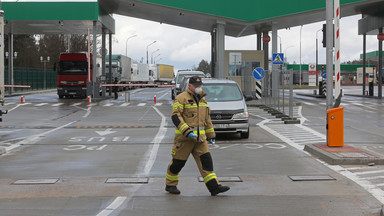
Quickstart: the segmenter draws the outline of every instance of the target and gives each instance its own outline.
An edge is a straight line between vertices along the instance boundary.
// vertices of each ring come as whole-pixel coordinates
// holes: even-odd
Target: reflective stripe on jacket
[[[177,136],[182,136],[186,137],[191,132],[205,136],[209,139],[215,137],[215,133],[213,127],[210,116],[210,109],[205,98],[203,93],[201,98],[197,97],[193,92],[188,89],[180,94],[175,98],[172,110],[172,118],[173,122],[177,128],[175,134]]]

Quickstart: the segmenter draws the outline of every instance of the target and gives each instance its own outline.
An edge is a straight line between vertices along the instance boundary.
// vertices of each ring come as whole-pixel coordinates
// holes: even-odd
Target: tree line
[[[52,69],[54,63],[59,61],[59,56],[61,52],[66,52],[69,48],[70,52],[82,52],[87,51],[88,47],[87,42],[87,35],[20,35],[13,35],[13,51],[17,52],[17,56],[14,60],[14,67],[31,68],[42,68],[43,65],[40,59],[41,55],[46,61],[48,56],[50,57],[50,61],[46,64],[48,69]],[[5,52],[9,52],[8,35],[6,35],[4,40],[5,48]],[[5,67],[8,65],[7,58]]]

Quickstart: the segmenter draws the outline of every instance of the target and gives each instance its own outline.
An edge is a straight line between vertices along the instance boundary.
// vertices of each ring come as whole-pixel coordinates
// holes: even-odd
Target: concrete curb
[[[350,157],[351,158],[345,157],[341,158],[336,155],[329,152],[327,152],[317,147],[312,144],[309,144],[305,145],[304,150],[318,157],[327,163],[331,165],[366,165],[369,163],[374,163],[377,165],[384,165],[384,158],[364,158],[358,157],[354,158]]]

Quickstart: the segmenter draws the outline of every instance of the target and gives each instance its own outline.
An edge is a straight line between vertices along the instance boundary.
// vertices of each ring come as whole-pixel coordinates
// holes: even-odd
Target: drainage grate
[[[58,182],[60,180],[57,178],[55,179],[30,179],[22,180],[18,180],[11,184],[18,185],[25,185],[42,184],[54,184]]]
[[[331,176],[327,175],[315,175],[313,176],[287,176],[293,181],[322,181],[333,180],[337,180]]]
[[[121,178],[108,178],[105,183],[118,183],[135,184],[147,184],[149,182],[149,178],[142,178],[128,177],[125,177]]]
[[[227,177],[217,177],[220,182],[243,182],[241,178],[238,176],[231,176]],[[204,181],[203,177],[199,177],[198,180],[200,182],[204,182]]]

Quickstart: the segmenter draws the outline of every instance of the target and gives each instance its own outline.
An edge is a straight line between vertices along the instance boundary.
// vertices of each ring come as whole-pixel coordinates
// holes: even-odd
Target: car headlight
[[[233,116],[233,119],[236,120],[248,120],[249,116],[248,112],[241,112],[243,113],[238,113]]]

